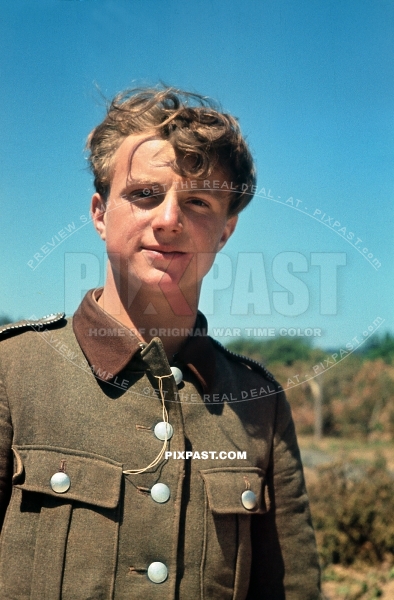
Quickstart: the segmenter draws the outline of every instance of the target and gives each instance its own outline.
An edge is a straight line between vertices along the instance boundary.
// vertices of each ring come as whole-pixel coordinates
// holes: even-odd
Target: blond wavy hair
[[[89,153],[88,158],[94,177],[95,190],[106,199],[109,193],[113,172],[113,161],[115,153],[127,136],[146,132],[159,138],[170,142],[174,149],[176,158],[172,166],[175,172],[184,177],[203,179],[209,176],[216,167],[231,178],[232,186],[235,190],[230,201],[229,214],[237,214],[249,203],[253,196],[256,182],[256,174],[253,160],[236,118],[220,111],[218,105],[211,100],[199,94],[187,92],[171,87],[164,86],[160,88],[134,88],[118,94],[108,105],[105,119],[88,136],[86,147]]]

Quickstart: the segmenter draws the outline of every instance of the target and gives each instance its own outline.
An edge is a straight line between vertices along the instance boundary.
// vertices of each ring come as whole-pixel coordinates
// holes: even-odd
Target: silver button
[[[164,441],[166,436],[166,431],[167,433],[167,440],[171,439],[173,435],[173,428],[171,424],[163,421],[158,423],[157,423],[154,429],[154,433],[156,437],[160,440]]]
[[[57,472],[51,477],[50,483],[52,490],[57,493],[64,493],[70,488],[71,482],[70,478],[66,473],[62,472]]]
[[[179,385],[181,382],[183,378],[183,374],[181,370],[177,367],[173,366],[170,368],[175,381],[176,385]]]
[[[243,505],[247,510],[251,510],[255,508],[257,504],[257,500],[256,496],[254,492],[250,490],[247,490],[242,493],[241,500]]]
[[[159,503],[163,503],[167,502],[170,497],[170,490],[168,486],[166,484],[162,483],[158,483],[154,485],[153,485],[150,491],[152,499],[156,502]]]
[[[168,570],[165,564],[161,562],[154,562],[149,565],[147,573],[149,579],[154,583],[162,583],[167,579],[168,575]]]

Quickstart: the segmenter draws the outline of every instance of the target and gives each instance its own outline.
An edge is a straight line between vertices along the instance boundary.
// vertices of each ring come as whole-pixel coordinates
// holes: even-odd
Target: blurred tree
[[[381,359],[388,364],[394,364],[394,335],[387,331],[386,333],[381,335],[375,334],[368,340],[365,343],[362,347],[360,353],[365,359],[370,360]]]
[[[0,325],[8,324],[12,322],[13,321],[12,318],[4,314],[2,316],[0,313]]]
[[[287,337],[278,337],[267,340],[251,339],[242,338],[229,343],[228,347],[231,351],[248,356],[267,365],[274,363],[281,363],[290,366],[297,361],[309,360],[312,356],[313,350],[309,338],[304,339]]]

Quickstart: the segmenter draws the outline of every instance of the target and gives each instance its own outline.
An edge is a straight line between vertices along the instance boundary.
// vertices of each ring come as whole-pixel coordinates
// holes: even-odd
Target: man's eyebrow
[[[204,179],[200,182],[196,179],[191,179],[184,182],[175,182],[175,190],[180,191],[203,192],[209,195],[215,195],[218,193],[227,193],[231,194],[232,191],[238,191],[236,190],[229,190],[228,188],[222,189],[218,188],[208,187],[204,184]],[[161,188],[166,191],[169,187],[168,184],[164,183],[155,182],[150,179],[132,179],[130,178],[127,182],[127,186],[140,186]],[[197,185],[190,186],[190,181]]]
[[[153,183],[151,179],[135,179],[129,178],[127,182],[129,186],[130,185],[134,185],[151,186],[149,187],[164,185],[157,182],[154,182]]]

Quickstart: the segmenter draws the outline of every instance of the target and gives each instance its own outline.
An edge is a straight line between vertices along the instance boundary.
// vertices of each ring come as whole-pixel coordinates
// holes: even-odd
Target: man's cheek
[[[197,276],[197,278],[199,281],[209,272],[213,265],[216,257],[216,252],[200,252],[195,254],[195,258],[194,258]]]

